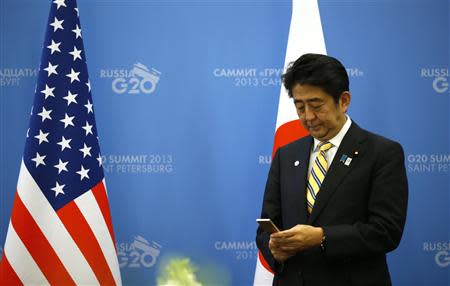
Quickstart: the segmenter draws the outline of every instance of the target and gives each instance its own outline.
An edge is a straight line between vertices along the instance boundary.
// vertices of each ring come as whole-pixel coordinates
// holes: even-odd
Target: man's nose
[[[313,120],[315,117],[315,113],[310,109],[312,108],[306,107],[305,108],[305,119],[308,121]]]

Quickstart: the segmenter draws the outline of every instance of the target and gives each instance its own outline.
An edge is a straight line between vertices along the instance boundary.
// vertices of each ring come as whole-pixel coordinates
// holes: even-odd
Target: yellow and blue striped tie
[[[318,193],[325,176],[328,169],[328,163],[325,156],[326,152],[334,145],[328,142],[322,142],[319,146],[319,151],[313,166],[309,175],[307,189],[306,193],[307,201],[307,205],[308,213],[311,213]]]

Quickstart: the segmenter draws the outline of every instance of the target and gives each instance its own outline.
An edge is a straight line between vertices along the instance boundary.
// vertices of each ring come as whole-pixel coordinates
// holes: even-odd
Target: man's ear
[[[348,111],[347,110],[351,100],[351,95],[349,91],[345,91],[341,93],[339,100],[339,104],[344,113]]]

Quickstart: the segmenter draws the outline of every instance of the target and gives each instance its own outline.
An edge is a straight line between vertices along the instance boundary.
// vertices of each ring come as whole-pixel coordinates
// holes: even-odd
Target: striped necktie
[[[328,142],[324,142],[319,144],[319,151],[313,166],[309,175],[307,189],[306,193],[307,201],[307,205],[308,213],[311,213],[318,193],[325,176],[328,169],[328,163],[325,156],[326,152],[334,145]]]

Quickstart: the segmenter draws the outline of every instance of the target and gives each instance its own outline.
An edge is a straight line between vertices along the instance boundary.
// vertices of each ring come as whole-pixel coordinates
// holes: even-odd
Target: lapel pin
[[[347,155],[343,154],[340,159],[340,162],[347,166],[349,166],[352,160],[352,158]]]
[[[297,166],[295,167],[299,166],[300,162],[299,164],[299,161],[296,161],[294,162],[294,166]]]

